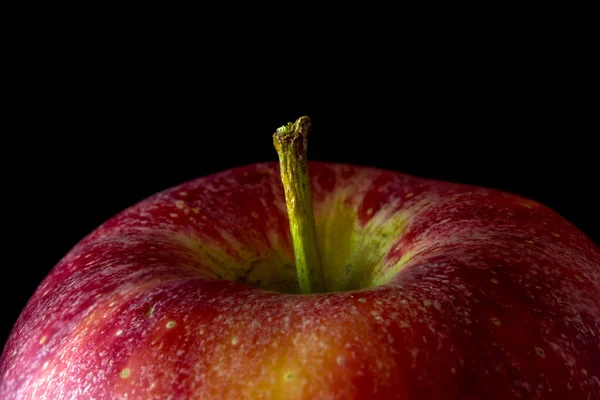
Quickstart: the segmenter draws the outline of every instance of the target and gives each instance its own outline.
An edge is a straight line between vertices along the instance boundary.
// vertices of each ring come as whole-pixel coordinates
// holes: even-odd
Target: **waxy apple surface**
[[[49,274],[28,303],[9,338],[0,361],[0,399],[231,399],[470,398],[503,399],[511,398],[600,399],[600,251],[597,245],[557,213],[534,201],[495,190],[422,179],[388,171],[345,165],[313,163],[309,164],[316,224],[327,293],[299,295],[284,196],[277,162],[239,168],[191,181],[153,196],[119,214],[82,240]]]

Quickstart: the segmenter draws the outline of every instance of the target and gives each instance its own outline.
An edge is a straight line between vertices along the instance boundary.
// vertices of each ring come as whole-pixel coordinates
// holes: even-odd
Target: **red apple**
[[[197,179],[154,195],[109,220],[77,244],[48,275],[25,307],[5,346],[0,363],[0,399],[319,399],[386,398],[409,399],[507,399],[511,398],[600,399],[600,248],[578,229],[546,206],[514,194],[478,187],[430,180],[372,168],[313,162],[309,168],[324,293],[300,294],[293,247],[278,163],[255,164]]]

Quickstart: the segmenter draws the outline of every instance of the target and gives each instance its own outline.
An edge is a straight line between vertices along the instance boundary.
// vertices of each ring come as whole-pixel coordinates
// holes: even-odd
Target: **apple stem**
[[[312,197],[306,159],[307,141],[311,128],[311,122],[309,117],[303,116],[293,123],[280,127],[273,136],[273,141],[279,157],[281,177],[284,189],[288,215],[295,256],[297,273],[301,292],[305,294],[324,292],[325,288],[321,265],[316,233],[316,228],[313,214]]]

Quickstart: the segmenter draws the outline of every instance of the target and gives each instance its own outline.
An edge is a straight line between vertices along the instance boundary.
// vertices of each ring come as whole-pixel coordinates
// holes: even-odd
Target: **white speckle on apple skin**
[[[539,347],[535,347],[535,353],[541,358],[545,358],[545,353],[543,349]]]
[[[175,327],[177,325],[175,321],[169,321],[168,323],[167,321],[166,327],[167,329],[171,329]]]

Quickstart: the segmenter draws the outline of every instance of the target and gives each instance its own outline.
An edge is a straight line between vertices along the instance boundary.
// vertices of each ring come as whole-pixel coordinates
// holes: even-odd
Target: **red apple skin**
[[[309,165],[322,258],[332,264],[345,258],[358,264],[339,267],[335,274],[375,286],[340,292],[308,295],[286,294],[249,286],[244,281],[269,289],[294,280],[293,257],[283,192],[277,163],[256,164],[204,177],[161,192],[112,218],[76,245],[43,281],[20,316],[6,344],[0,362],[0,399],[15,399],[350,399],[354,398],[401,399],[600,399],[600,251],[597,245],[557,213],[536,202],[496,190],[416,178],[398,173],[361,167],[313,162]],[[359,240],[350,245],[342,241],[348,230]],[[335,287],[336,276],[329,274],[329,284]],[[392,228],[378,229],[393,219]]]

